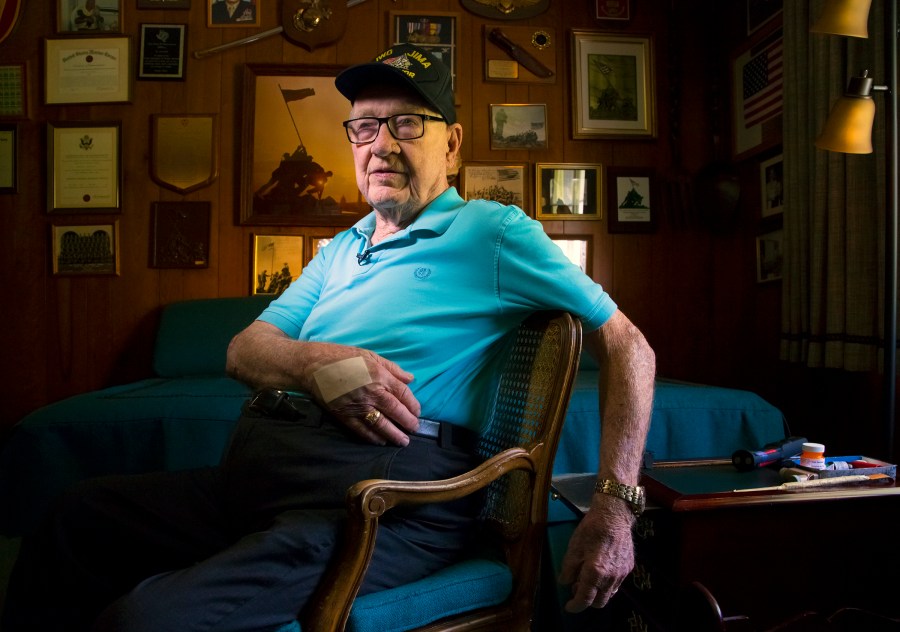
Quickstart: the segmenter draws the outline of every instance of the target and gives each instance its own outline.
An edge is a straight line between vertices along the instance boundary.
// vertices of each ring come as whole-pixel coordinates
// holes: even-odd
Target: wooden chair
[[[500,379],[489,428],[479,441],[478,452],[488,460],[466,474],[447,480],[416,482],[370,480],[358,482],[347,493],[349,520],[344,547],[337,553],[301,626],[304,632],[419,630],[423,632],[474,630],[529,630],[534,607],[546,521],[552,465],[579,361],[581,346],[581,322],[562,312],[537,312],[526,319],[518,329]],[[485,526],[498,536],[502,558],[474,557],[410,585],[366,595],[354,601],[374,550],[379,518],[394,507],[453,500],[486,488],[486,503],[482,514]]]

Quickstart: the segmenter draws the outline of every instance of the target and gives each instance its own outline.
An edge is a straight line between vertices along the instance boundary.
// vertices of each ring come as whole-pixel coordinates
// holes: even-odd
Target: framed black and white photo
[[[497,150],[542,149],[547,148],[547,117],[545,104],[490,104],[491,150]]]
[[[597,220],[602,218],[602,164],[575,164],[571,163],[555,164],[537,163],[536,168],[536,194],[535,198],[536,220]]]
[[[120,259],[119,248],[119,227],[118,220],[102,223],[54,223],[51,228],[52,275],[65,276],[118,275],[120,271],[119,264]]]
[[[483,199],[495,201],[505,205],[515,205],[528,212],[530,205],[528,198],[529,189],[527,179],[527,165],[523,163],[485,162],[467,162],[462,165],[460,172],[460,194],[465,200],[478,199]]]
[[[783,264],[783,228],[760,235],[756,237],[757,255],[757,283],[779,280],[782,278]]]
[[[761,218],[777,215],[783,212],[784,189],[783,178],[783,155],[780,154],[760,163]]]
[[[92,35],[118,33],[122,33],[123,15],[123,0],[55,0],[57,8],[57,32],[61,34],[71,34]]]

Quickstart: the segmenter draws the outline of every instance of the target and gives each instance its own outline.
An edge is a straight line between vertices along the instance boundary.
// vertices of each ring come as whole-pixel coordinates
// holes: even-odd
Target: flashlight
[[[736,450],[732,456],[732,463],[739,471],[748,471],[770,465],[779,464],[784,460],[798,454],[802,451],[802,444],[807,442],[807,438],[791,436],[777,442],[766,444],[759,450],[754,451],[742,449]]]

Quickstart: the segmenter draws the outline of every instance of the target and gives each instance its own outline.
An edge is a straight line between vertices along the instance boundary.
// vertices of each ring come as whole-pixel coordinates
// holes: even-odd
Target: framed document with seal
[[[132,83],[130,37],[120,37],[72,38],[45,38],[45,83],[44,98],[45,104],[103,103],[126,103],[130,101]]]
[[[121,170],[121,122],[58,122],[48,124],[48,154],[47,158],[48,180],[48,213],[120,212],[122,175]]]
[[[184,80],[185,62],[184,54],[186,38],[186,24],[141,24],[138,79],[143,80]]]
[[[213,114],[158,115],[151,116],[151,157],[150,166],[151,178],[158,184],[183,194],[196,190],[213,182],[218,175],[217,146],[217,117]]]

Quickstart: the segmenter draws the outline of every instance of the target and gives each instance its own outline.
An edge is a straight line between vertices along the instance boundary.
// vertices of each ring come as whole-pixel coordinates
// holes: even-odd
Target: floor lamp
[[[885,0],[887,15],[886,49],[888,81],[887,85],[875,85],[866,71],[850,80],[846,93],[833,107],[821,135],[815,141],[816,146],[826,150],[847,153],[872,153],[872,127],[875,111],[872,92],[885,92],[887,136],[886,159],[888,185],[885,224],[885,262],[883,406],[883,420],[888,459],[893,463],[897,373],[896,358],[898,299],[897,295],[898,263],[897,231],[898,227],[898,96],[898,0]],[[867,23],[871,0],[828,0],[821,17],[810,30],[814,32],[868,38]]]

